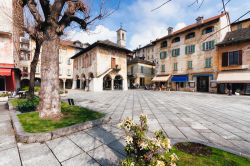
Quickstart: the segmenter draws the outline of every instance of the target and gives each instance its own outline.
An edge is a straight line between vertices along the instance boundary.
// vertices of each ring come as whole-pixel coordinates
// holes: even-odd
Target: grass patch
[[[176,144],[172,149],[171,152],[177,154],[180,160],[177,163],[178,166],[185,166],[189,165],[196,166],[248,166],[250,162],[250,159],[249,159],[239,156],[226,152],[225,151],[210,147],[199,144],[193,143],[178,143],[180,144]]]
[[[85,108],[77,106],[71,106],[68,104],[64,102],[62,102],[61,107],[62,114],[64,115],[62,119],[58,121],[40,119],[39,117],[39,113],[37,112],[32,112],[19,114],[18,117],[25,131],[31,133],[48,132],[57,129],[69,126],[76,124],[82,123],[84,122],[93,120],[98,119],[104,116],[104,114],[102,113],[97,112],[89,110]]]

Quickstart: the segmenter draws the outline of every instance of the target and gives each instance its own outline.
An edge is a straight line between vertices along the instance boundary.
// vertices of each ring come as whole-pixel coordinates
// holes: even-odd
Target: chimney
[[[200,16],[196,18],[196,22],[199,24],[203,22],[203,16]]]
[[[168,29],[168,35],[171,35],[173,32],[173,27],[168,27],[167,31]]]

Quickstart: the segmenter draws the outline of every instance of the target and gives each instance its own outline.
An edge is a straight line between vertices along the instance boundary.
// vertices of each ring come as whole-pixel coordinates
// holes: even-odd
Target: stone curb
[[[16,114],[16,110],[8,100],[8,104],[11,118],[13,127],[16,134],[16,136],[17,142],[26,143],[37,143],[37,142],[41,143],[64,136],[80,131],[84,130],[97,126],[108,123],[111,119],[111,117],[108,117],[104,116],[103,118],[78,124],[63,128],[55,130],[50,132],[42,133],[28,133],[24,131],[22,126]]]

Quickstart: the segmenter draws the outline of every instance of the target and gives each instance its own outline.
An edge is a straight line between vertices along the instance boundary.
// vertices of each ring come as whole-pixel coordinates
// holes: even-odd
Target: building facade
[[[22,22],[22,10],[18,10],[17,6],[15,6],[16,1],[14,0],[10,0],[3,2],[0,5],[1,10],[0,15],[0,91],[14,91],[18,88],[20,87],[20,70],[18,69],[19,45],[19,39],[21,35],[23,35],[22,31],[16,26],[13,25],[19,24],[18,24],[21,19]],[[18,15],[20,17],[15,17]]]
[[[152,80],[154,76],[155,72],[155,65],[153,62],[138,58],[135,58],[129,61],[128,62],[127,71],[128,69],[128,84],[129,88],[139,88],[137,87],[144,88],[145,86],[149,86],[152,85]]]
[[[59,55],[59,74],[60,88],[63,89],[72,89],[73,81],[73,60],[70,58],[84,48],[88,46],[88,44],[82,44],[81,42],[77,41],[74,42],[66,40],[60,40]],[[32,40],[28,40],[23,38],[21,41],[21,49],[20,64],[20,68],[22,72],[21,83],[21,87],[24,87],[29,85],[29,80],[30,66],[35,50],[35,42]],[[35,77],[35,84],[36,86],[40,86],[41,80],[41,57],[42,52],[41,51],[39,58],[39,59],[36,70]]]
[[[218,86],[218,93],[229,93],[229,90],[231,90],[232,94],[238,93],[239,94],[245,94],[250,95],[250,25],[236,29],[233,27],[240,27],[233,23],[232,32],[228,32],[224,40],[217,44],[218,50],[218,71],[219,71],[217,80]],[[240,24],[244,23],[244,21],[241,21]],[[245,21],[248,22],[248,20]]]
[[[223,40],[226,34],[226,33],[230,31],[229,22],[229,17],[227,13],[223,13],[221,14],[207,19],[203,19],[203,17],[199,17],[196,19],[196,23],[183,28],[173,33],[171,26],[168,30],[168,35],[164,37],[153,42],[157,47],[159,59],[159,63],[156,77],[154,78],[155,82],[156,82],[170,90],[197,91],[200,92],[217,92],[217,87],[215,82],[217,75],[218,71],[217,60],[217,49],[215,45]]]
[[[74,78],[73,89],[82,89],[88,91],[92,91],[115,90],[128,90],[127,81],[127,60],[129,55],[131,51],[125,48],[126,44],[126,31],[121,28],[117,31],[117,44],[112,42],[108,40],[102,41],[98,41],[94,43],[71,58],[74,59]]]

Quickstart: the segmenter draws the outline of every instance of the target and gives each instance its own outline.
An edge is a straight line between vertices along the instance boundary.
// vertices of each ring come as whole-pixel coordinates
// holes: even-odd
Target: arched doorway
[[[117,90],[122,90],[123,88],[123,79],[120,75],[116,75],[118,76],[115,76],[114,81],[114,89]]]
[[[71,89],[73,84],[72,80],[71,79],[67,79],[65,83],[65,88],[67,89]]]
[[[110,75],[106,75],[103,79],[103,90],[111,90],[112,89],[111,85],[112,87],[112,79]]]
[[[39,78],[35,78],[35,86],[40,87],[41,85],[41,79]]]
[[[29,81],[30,83],[29,79],[22,79],[21,82],[21,88],[28,87],[29,85]]]

